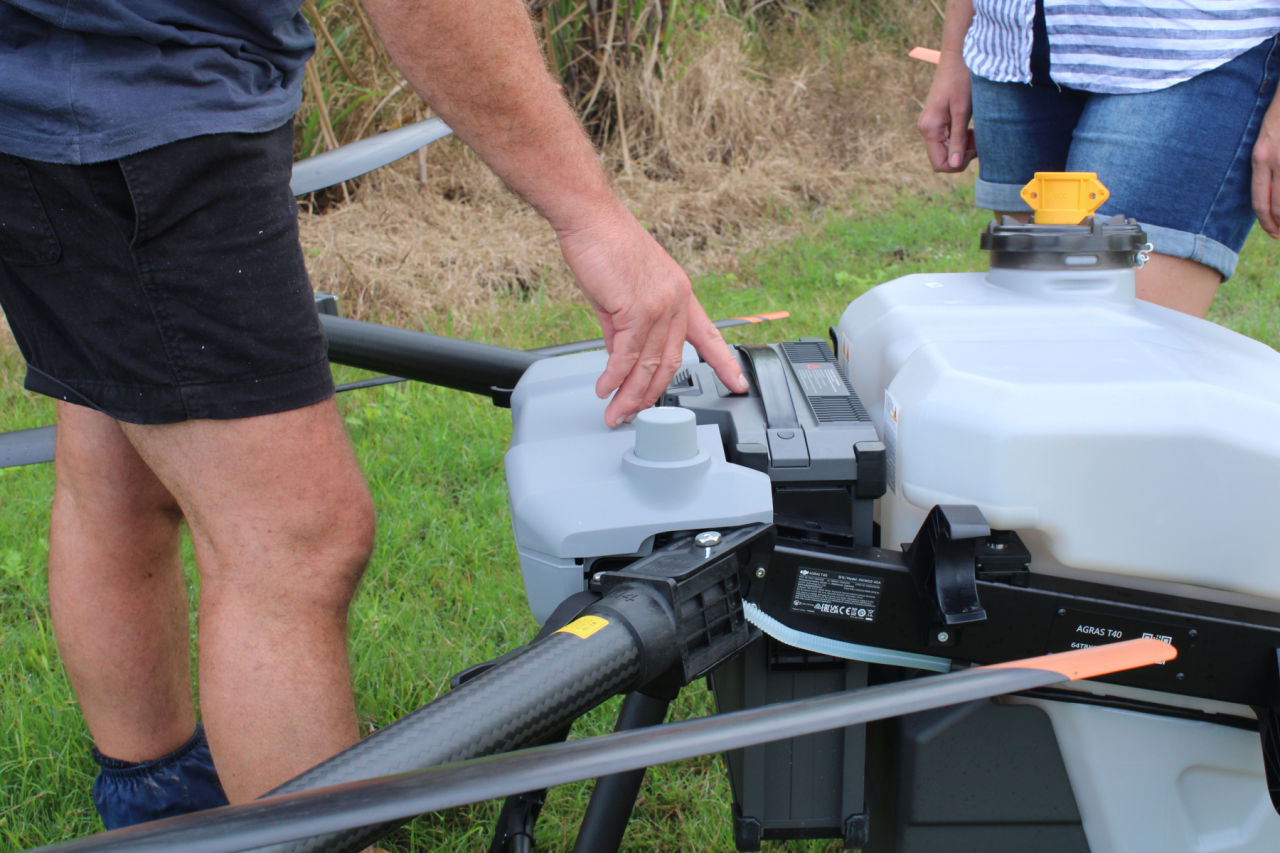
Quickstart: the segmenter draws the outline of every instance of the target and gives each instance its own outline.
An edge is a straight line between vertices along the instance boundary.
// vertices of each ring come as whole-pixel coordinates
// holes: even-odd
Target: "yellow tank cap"
[[[1093,213],[1109,196],[1109,192],[1093,172],[1037,172],[1031,181],[1022,188],[1020,195],[1033,211],[1033,222],[1037,224],[1057,224],[1076,225]]]

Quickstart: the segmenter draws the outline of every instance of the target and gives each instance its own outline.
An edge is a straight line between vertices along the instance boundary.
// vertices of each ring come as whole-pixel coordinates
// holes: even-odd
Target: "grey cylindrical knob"
[[[641,460],[656,462],[678,462],[692,459],[698,455],[697,431],[696,420],[693,412],[687,409],[671,407],[654,407],[642,411],[635,417],[635,456]]]

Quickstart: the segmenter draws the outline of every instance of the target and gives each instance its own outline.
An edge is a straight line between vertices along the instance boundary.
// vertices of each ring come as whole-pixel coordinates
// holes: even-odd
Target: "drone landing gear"
[[[619,849],[645,775],[645,768],[603,777],[596,782],[573,849],[574,853],[609,853]],[[488,853],[531,853],[536,847],[534,829],[547,792],[541,790],[520,794],[507,799],[496,823],[495,835]],[[620,710],[615,732],[660,725],[664,722],[673,696],[661,697],[638,691],[627,694]],[[568,736],[567,729],[559,741]]]

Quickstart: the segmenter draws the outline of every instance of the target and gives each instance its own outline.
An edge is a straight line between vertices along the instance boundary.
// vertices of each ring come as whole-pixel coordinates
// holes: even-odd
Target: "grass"
[[[382,726],[443,692],[452,673],[523,643],[535,628],[525,606],[509,524],[501,465],[510,430],[508,413],[477,397],[416,383],[349,392],[340,398],[346,422],[376,498],[380,520],[377,549],[352,614],[352,655],[360,718],[367,730]],[[46,605],[44,533],[53,474],[50,465],[0,470],[0,815],[0,848],[18,849],[84,835],[99,829],[87,793],[94,771],[88,756],[90,741],[58,661]],[[734,272],[707,276],[696,283],[703,302],[716,317],[788,309],[791,321],[728,330],[732,342],[824,335],[853,297],[878,283],[910,272],[975,270],[986,266],[976,240],[986,216],[970,208],[965,188],[904,198],[882,211],[851,217],[826,216],[808,224],[800,238],[754,252],[741,260]],[[718,757],[710,757],[651,770],[626,839],[627,850],[732,850],[728,785]],[[1280,297],[1275,255],[1255,232],[1236,278],[1226,286],[1214,309],[1214,319],[1276,347],[1280,341]],[[595,335],[594,322],[586,310],[547,298],[509,298],[481,328],[503,328],[505,345],[527,347]],[[392,850],[486,850],[496,805],[490,803],[421,818],[387,839]],[[19,389],[20,366],[12,347],[0,346],[0,429],[16,429],[50,422],[52,405]],[[553,790],[538,827],[542,850],[569,850],[590,789],[582,783]],[[700,683],[684,690],[672,714],[674,718],[710,713],[709,695]],[[607,731],[616,701],[581,720],[576,735]],[[836,850],[835,841],[770,844],[776,850]],[[339,381],[364,374],[340,369]]]

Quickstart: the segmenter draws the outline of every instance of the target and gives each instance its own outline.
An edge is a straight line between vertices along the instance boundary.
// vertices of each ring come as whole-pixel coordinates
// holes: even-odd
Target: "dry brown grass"
[[[771,31],[751,33],[730,18],[714,20],[699,33],[670,46],[666,75],[640,73],[611,82],[622,116],[604,152],[617,189],[639,217],[691,273],[730,269],[744,251],[788,237],[811,224],[810,214],[854,205],[878,205],[899,191],[935,187],[943,180],[929,173],[914,126],[932,69],[904,55],[911,44],[936,42],[937,15],[925,4],[904,12],[905,39],[838,42],[839,22],[815,16],[779,18]],[[315,286],[340,294],[347,315],[415,323],[461,335],[490,335],[495,303],[513,292],[537,292],[551,299],[573,299],[575,291],[546,224],[511,194],[458,142],[431,145],[426,154],[426,186],[419,187],[418,164],[410,157],[367,182],[349,203],[302,216],[302,233]]]

